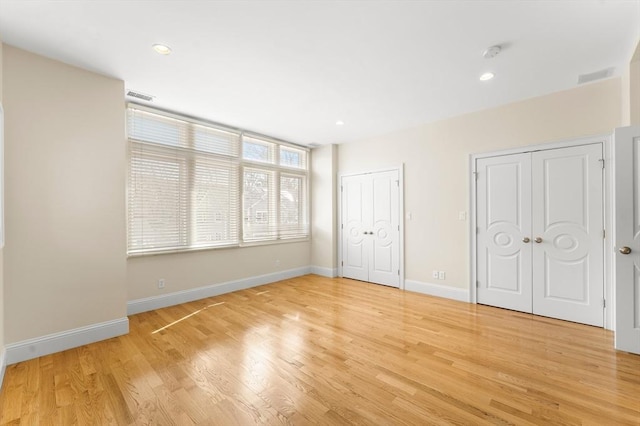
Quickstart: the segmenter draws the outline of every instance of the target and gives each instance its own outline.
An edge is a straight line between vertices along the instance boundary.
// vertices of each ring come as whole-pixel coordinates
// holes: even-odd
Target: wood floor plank
[[[131,316],[128,335],[8,366],[0,396],[0,424],[69,425],[246,425],[250,424],[297,425],[315,424],[330,425],[466,425],[475,424],[534,425],[640,425],[640,356],[613,350],[613,334],[608,330],[490,307],[447,300],[346,279],[330,279],[311,275]]]

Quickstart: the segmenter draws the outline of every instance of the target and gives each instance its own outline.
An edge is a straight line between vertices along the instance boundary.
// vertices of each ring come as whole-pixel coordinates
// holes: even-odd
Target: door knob
[[[541,237],[536,237],[534,241],[537,243],[541,243],[543,241]]]
[[[633,250],[629,247],[625,246],[623,248],[622,246],[619,250],[620,253],[626,255],[630,254],[632,251]]]
[[[529,243],[530,241],[531,240],[527,237],[524,237],[522,240],[523,243]]]

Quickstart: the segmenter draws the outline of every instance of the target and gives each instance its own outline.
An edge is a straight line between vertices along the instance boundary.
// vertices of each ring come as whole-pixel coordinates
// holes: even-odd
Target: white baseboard
[[[127,315],[133,315],[139,313],[171,306],[241,290],[309,274],[312,271],[310,267],[299,268],[288,270],[221,283],[196,288],[157,296],[134,300],[127,302]]]
[[[314,274],[330,278],[334,278],[338,276],[338,269],[336,268],[330,268],[315,266],[311,266],[311,273]]]
[[[454,300],[466,302],[470,302],[469,292],[467,289],[443,285],[410,280],[405,280],[405,290]]]
[[[6,364],[8,365],[73,348],[129,333],[129,321],[127,317],[117,319],[61,332],[47,335],[6,345]]]
[[[4,348],[0,347],[0,391],[2,388],[2,386],[6,368],[6,351]]]

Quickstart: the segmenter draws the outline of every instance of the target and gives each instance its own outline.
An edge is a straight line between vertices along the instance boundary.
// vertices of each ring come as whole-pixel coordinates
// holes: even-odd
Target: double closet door
[[[477,159],[476,167],[477,281],[477,299],[479,303],[597,326],[604,326],[603,183],[602,144],[586,145]]]
[[[399,271],[400,267],[399,186],[399,171],[389,171],[341,177],[341,256],[342,276],[346,277],[395,287],[399,287],[400,280]]]

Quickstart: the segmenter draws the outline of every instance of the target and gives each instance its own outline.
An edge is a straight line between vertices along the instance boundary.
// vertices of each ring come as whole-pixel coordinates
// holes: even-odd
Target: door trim
[[[470,303],[477,304],[477,298],[476,283],[477,279],[476,250],[476,231],[477,227],[476,218],[476,185],[475,176],[477,159],[530,152],[536,151],[569,147],[592,144],[601,144],[603,148],[605,169],[603,176],[604,180],[603,185],[604,227],[606,231],[604,241],[604,295],[606,302],[606,306],[604,310],[604,329],[613,330],[615,325],[615,303],[612,285],[613,281],[613,219],[614,207],[612,202],[613,186],[612,135],[606,134],[532,145],[488,152],[469,154],[469,160],[468,173],[470,218],[468,231],[469,235],[469,297]]]
[[[400,271],[399,286],[399,290],[405,290],[405,273],[404,250],[404,229],[405,225],[404,204],[404,163],[401,163],[398,167],[394,167],[356,172],[339,173],[338,175],[336,192],[338,201],[337,218],[336,223],[338,235],[337,245],[338,259],[338,277],[343,277],[343,273],[342,264],[343,260],[342,245],[343,234],[342,223],[342,193],[341,191],[343,178],[360,175],[372,174],[391,171],[397,171],[399,180],[399,224],[400,228],[399,237],[399,267]]]

